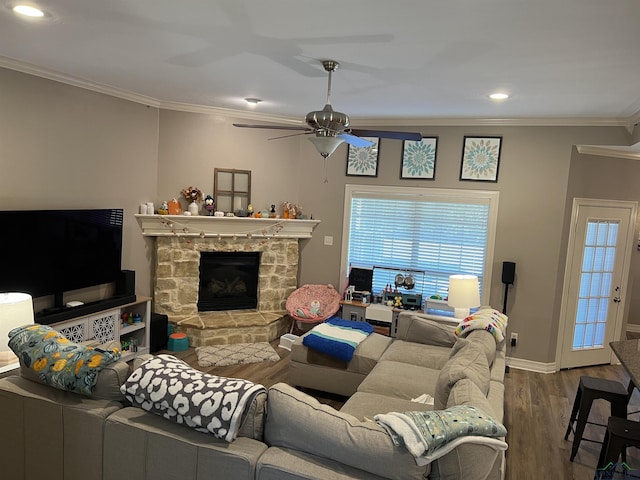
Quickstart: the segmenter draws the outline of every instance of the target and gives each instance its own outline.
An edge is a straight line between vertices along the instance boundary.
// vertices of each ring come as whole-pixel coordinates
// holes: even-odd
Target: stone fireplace
[[[282,335],[289,326],[290,320],[286,313],[286,300],[298,285],[299,240],[310,237],[319,220],[295,220],[144,215],[136,215],[145,236],[155,237],[154,311],[168,315],[170,322],[188,334],[191,346],[264,341],[270,341]],[[229,309],[210,311],[199,311],[198,304],[199,300],[201,259],[211,253],[247,254],[259,258],[257,285],[257,308]]]

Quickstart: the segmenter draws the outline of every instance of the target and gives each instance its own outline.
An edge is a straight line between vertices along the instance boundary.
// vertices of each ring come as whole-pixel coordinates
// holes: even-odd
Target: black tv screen
[[[83,210],[0,211],[0,223],[2,230],[0,237],[0,291],[13,291],[29,293],[34,297],[56,295],[56,303],[62,302],[62,293],[69,291],[114,282],[121,271],[123,209],[92,209]]]

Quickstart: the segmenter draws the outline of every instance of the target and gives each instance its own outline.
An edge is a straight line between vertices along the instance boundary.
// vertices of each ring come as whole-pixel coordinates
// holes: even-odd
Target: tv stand
[[[49,325],[75,343],[93,341],[97,344],[101,344],[116,340],[120,341],[123,347],[121,360],[127,361],[142,353],[150,353],[151,298],[140,296],[131,295],[112,298],[75,307],[66,307],[58,312],[36,316],[36,323]],[[131,313],[133,317],[139,317],[140,321],[132,323],[123,322],[122,318],[125,313]],[[48,310],[58,310],[54,307]],[[49,320],[45,323],[41,320]],[[135,347],[130,346],[135,343]]]
[[[35,322],[44,325],[48,325],[85,315],[89,315],[97,312],[131,303],[136,301],[136,295],[126,295],[124,296],[115,296],[107,299],[91,302],[75,307],[69,307],[57,305],[53,307],[45,309],[35,315]]]

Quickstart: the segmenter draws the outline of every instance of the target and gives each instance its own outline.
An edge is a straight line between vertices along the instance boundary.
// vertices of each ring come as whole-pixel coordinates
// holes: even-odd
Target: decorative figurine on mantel
[[[160,208],[158,210],[158,214],[162,215],[166,215],[169,214],[169,208],[168,203],[167,201],[163,201]]]
[[[204,207],[207,211],[209,216],[213,216],[215,208],[214,201],[213,197],[211,195],[207,195],[205,198],[204,203]]]
[[[276,215],[275,204],[272,204],[269,213],[269,218],[276,218]]]
[[[250,203],[247,207],[247,216],[249,217],[253,217],[254,211],[253,205],[251,204]]]
[[[181,215],[182,213],[182,209],[177,199],[173,198],[172,200],[168,202],[168,209],[169,215]]]

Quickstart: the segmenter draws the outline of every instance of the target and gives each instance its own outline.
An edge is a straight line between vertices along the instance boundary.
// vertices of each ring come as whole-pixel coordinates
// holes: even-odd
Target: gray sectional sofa
[[[372,334],[358,348],[350,364],[339,364],[307,350],[300,338],[291,350],[291,384],[351,395],[339,412],[292,386],[280,383],[254,398],[241,425],[238,438],[229,443],[129,405],[118,390],[129,374],[129,365],[114,363],[100,373],[99,383],[92,398],[55,389],[19,374],[0,379],[0,459],[6,479],[114,480],[124,478],[139,480],[164,480],[247,479],[258,480],[307,479],[339,480],[350,479],[500,479],[504,477],[504,449],[481,441],[461,443],[447,453],[421,466],[404,446],[396,446],[387,430],[372,420],[379,414],[450,408],[455,405],[474,405],[498,422],[503,420],[504,397],[505,347],[488,332],[477,330],[458,340],[453,335],[453,327],[428,320],[424,316],[403,312],[398,319],[398,333],[395,339]],[[426,394],[433,397],[434,405],[410,401]]]

